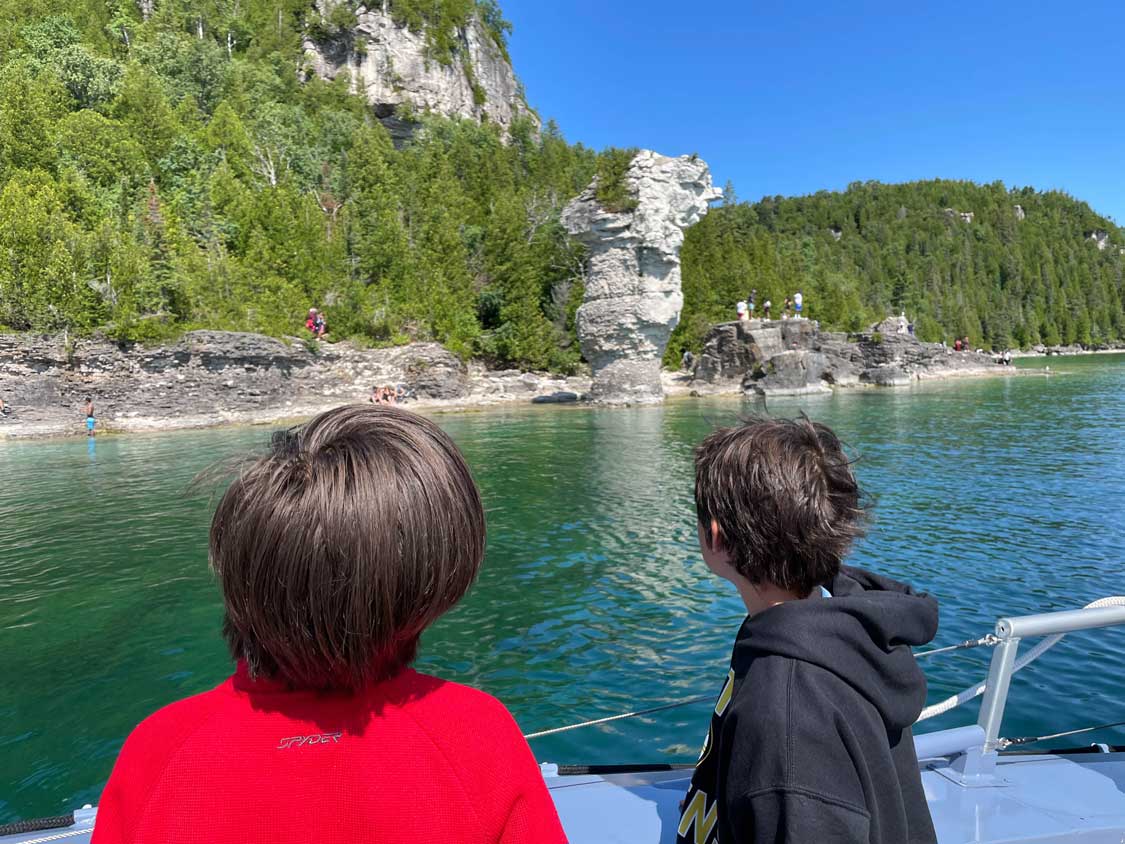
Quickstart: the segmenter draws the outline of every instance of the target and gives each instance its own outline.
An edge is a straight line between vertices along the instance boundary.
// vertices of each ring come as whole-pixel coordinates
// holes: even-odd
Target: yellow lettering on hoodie
[[[708,806],[708,796],[703,790],[697,790],[688,802],[682,814],[678,828],[678,835],[685,838],[694,825],[694,844],[707,844],[717,823],[717,801],[711,801]]]
[[[722,717],[730,703],[733,695],[733,688],[735,676],[734,668],[731,668],[728,675],[716,704],[715,711],[715,715]]]

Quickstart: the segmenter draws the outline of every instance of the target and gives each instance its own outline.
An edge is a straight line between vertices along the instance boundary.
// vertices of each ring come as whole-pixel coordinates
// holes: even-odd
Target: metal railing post
[[[994,650],[986,683],[986,687],[977,723],[984,731],[980,774],[989,774],[995,765],[1001,727],[1015,662],[1021,639],[1016,638],[1003,638]]]
[[[993,787],[1004,784],[995,774],[1001,743],[1000,732],[1011,680],[1015,670],[1017,654],[1022,638],[1070,633],[1074,631],[1125,625],[1125,597],[1102,598],[1095,604],[1079,610],[1054,612],[1018,617],[1007,617],[997,620],[995,649],[993,653],[978,719],[978,727],[983,741],[968,748],[953,758],[945,776],[966,787]],[[1039,652],[1030,655],[1032,660],[1055,642],[1049,642],[1039,646]]]

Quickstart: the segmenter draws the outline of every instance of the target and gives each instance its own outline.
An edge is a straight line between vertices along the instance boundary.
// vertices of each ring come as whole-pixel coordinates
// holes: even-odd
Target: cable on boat
[[[715,699],[715,695],[707,695],[685,699],[654,707],[591,720],[574,724],[523,735],[527,740],[565,732],[585,727],[597,725],[667,710],[696,703],[709,702]]]
[[[715,696],[699,696],[676,701],[656,707],[582,722],[557,728],[526,734],[524,738],[531,739],[629,718],[713,700]],[[960,650],[985,646],[993,646],[1000,641],[995,635],[989,634],[979,639],[969,640],[953,645],[916,653],[916,657],[921,658]]]
[[[985,646],[996,646],[1001,640],[992,633],[978,639],[965,641],[954,645],[929,650],[915,653],[915,658],[922,658],[955,651]]]
[[[918,723],[944,713],[964,704],[983,694],[986,688],[986,680],[967,688],[955,695],[923,709],[915,723]],[[1013,675],[1033,662],[1058,643],[1066,634],[1059,633],[1049,636],[1021,657],[1016,660],[1012,671]],[[1089,603],[1082,609],[1090,609],[1113,606],[1125,606],[1125,596],[1108,596]]]
[[[693,704],[714,700],[714,694],[689,698],[654,707],[586,721],[523,735],[528,740],[658,712]],[[916,722],[920,722],[951,710],[983,694],[987,683],[983,681],[951,697],[923,709]],[[997,645],[1001,640],[992,633],[978,639],[969,640],[953,645],[916,653],[917,659],[972,648]],[[1048,637],[1015,662],[1013,674],[1032,663],[1061,640],[1065,634],[1055,634]],[[1111,606],[1125,606],[1125,596],[1107,596],[1085,605],[1082,609],[1092,609]],[[1065,733],[1035,738],[1003,740],[1014,744],[1061,737],[1074,733]],[[1105,725],[1105,727],[1085,728],[1077,732],[1086,732],[1118,725]]]
[[[997,745],[1000,750],[1008,749],[1008,747],[1067,737],[1085,733],[1125,726],[1125,721],[1092,726],[1046,735],[1033,737],[1003,738],[998,739]]]

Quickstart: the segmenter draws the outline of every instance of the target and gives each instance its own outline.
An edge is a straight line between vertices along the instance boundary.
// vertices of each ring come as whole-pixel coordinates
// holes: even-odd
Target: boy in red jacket
[[[321,415],[301,429],[277,435],[270,454],[239,473],[219,504],[211,527],[210,554],[225,601],[224,635],[238,666],[233,676],[211,691],[172,704],[146,719],[127,739],[99,804],[93,844],[255,844],[441,843],[446,844],[565,844],[565,836],[535,760],[510,714],[491,696],[411,670],[421,632],[463,597],[477,574],[484,552],[485,523],[479,494],[464,459],[449,438],[432,422],[393,406],[348,406]]]

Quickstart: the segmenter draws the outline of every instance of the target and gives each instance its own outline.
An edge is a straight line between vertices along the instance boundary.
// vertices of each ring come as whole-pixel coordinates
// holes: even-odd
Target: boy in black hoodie
[[[720,694],[678,826],[680,844],[818,844],[823,841],[876,844],[935,844],[936,840],[920,777],[911,728],[926,700],[926,681],[910,650],[933,639],[938,621],[937,601],[902,584],[840,563],[866,521],[860,492],[838,438],[826,427],[803,418],[791,421],[759,419],[711,434],[697,450],[695,492],[701,548],[706,565],[737,588],[749,612],[735,641],[729,674]]]

